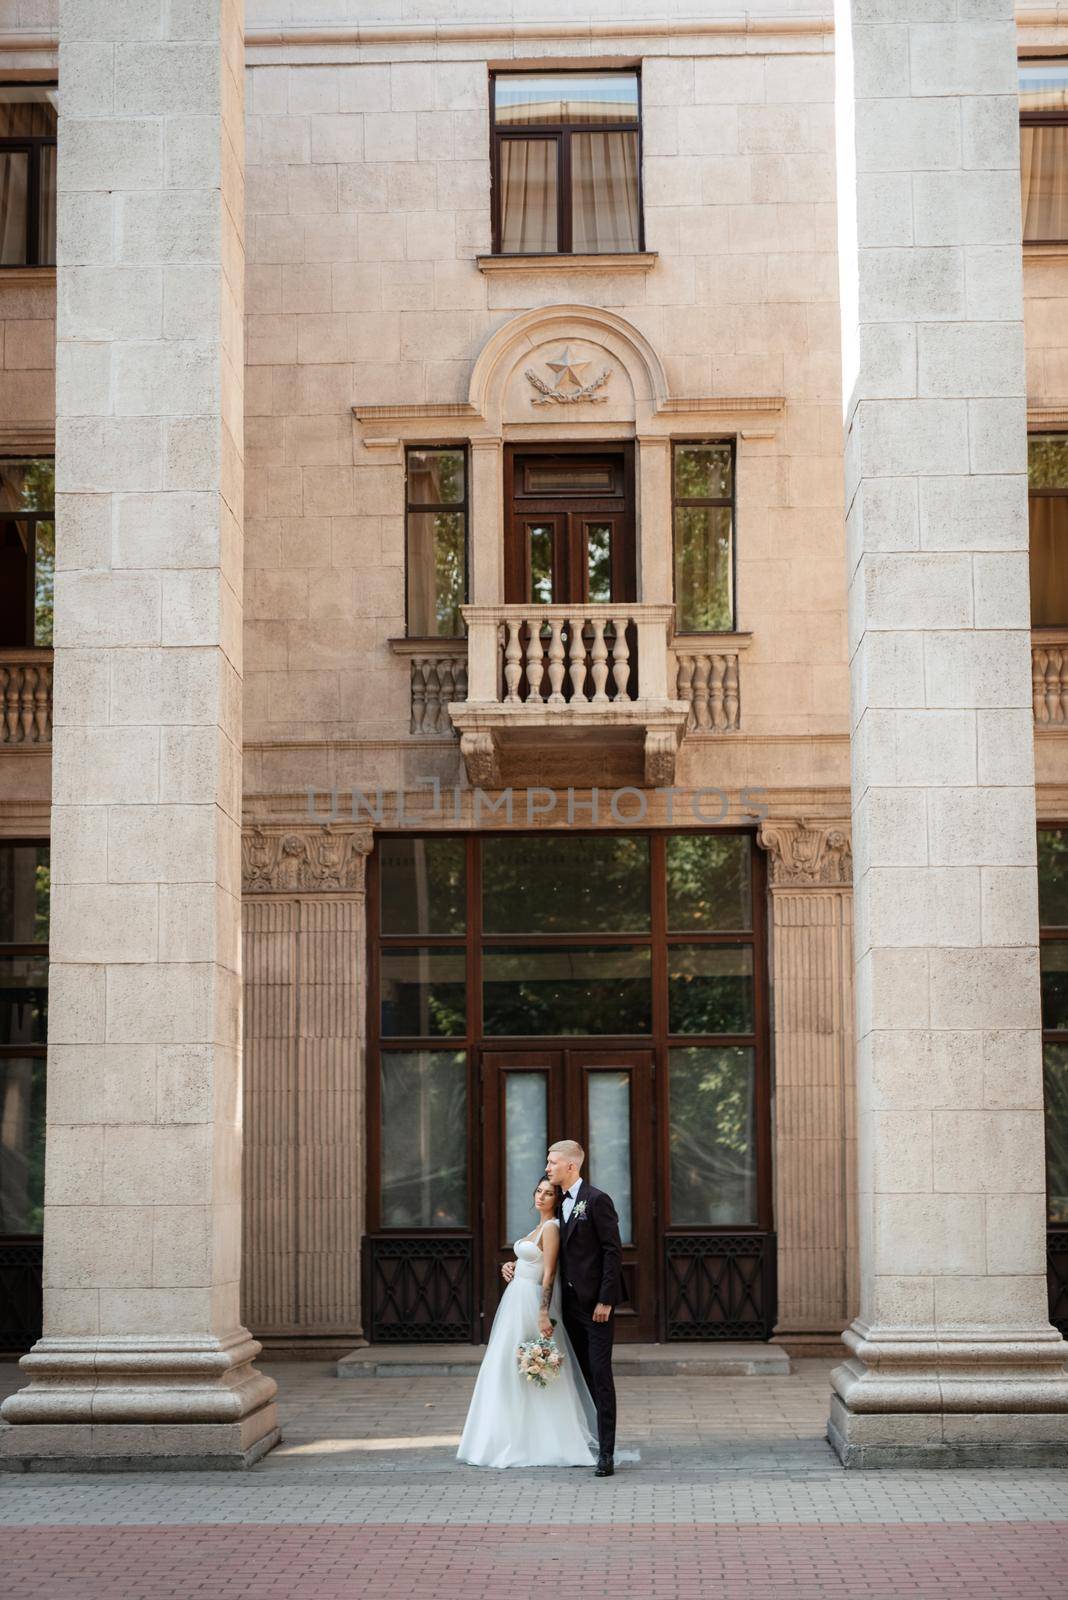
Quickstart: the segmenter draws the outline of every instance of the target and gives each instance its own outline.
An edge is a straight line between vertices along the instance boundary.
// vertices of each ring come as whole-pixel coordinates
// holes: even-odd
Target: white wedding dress
[[[506,1286],[499,1303],[458,1448],[457,1460],[485,1467],[590,1466],[597,1462],[596,1409],[564,1328],[560,1308],[559,1273],[554,1283],[549,1315],[557,1322],[552,1334],[564,1359],[559,1375],[543,1389],[521,1377],[517,1364],[517,1345],[537,1337],[543,1266],[539,1232],[535,1239],[521,1239],[515,1243],[516,1269],[511,1282]],[[559,1226],[554,1219],[542,1226]]]

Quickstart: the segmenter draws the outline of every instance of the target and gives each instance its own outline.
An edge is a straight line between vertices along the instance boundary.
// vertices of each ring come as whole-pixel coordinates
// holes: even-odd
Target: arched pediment
[[[475,361],[471,377],[468,403],[495,429],[514,423],[561,421],[635,422],[654,413],[667,398],[667,383],[659,357],[644,335],[623,317],[599,307],[569,304],[537,308],[517,315],[492,334]]]

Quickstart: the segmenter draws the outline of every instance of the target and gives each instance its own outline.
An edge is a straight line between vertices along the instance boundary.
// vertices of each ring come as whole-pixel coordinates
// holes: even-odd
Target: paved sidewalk
[[[279,1382],[284,1443],[248,1473],[0,1475],[0,1567],[5,1600],[394,1600],[463,1593],[467,1600],[522,1600],[566,1589],[584,1598],[725,1596],[725,1600],[861,1595],[1064,1600],[1068,1592],[1068,1474],[1058,1471],[844,1473],[824,1439],[829,1363],[802,1361],[788,1378],[622,1378],[619,1450],[631,1453],[612,1480],[595,1480],[587,1470],[493,1472],[458,1466],[453,1457],[473,1382],[467,1377],[337,1379],[328,1363],[266,1365]],[[19,1386],[18,1368],[0,1365],[0,1394]]]

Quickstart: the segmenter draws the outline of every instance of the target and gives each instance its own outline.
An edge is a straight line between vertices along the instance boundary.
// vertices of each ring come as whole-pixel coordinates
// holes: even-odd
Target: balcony
[[[52,697],[53,653],[50,649],[2,647],[0,651],[0,747],[50,747],[52,740]]]
[[[448,703],[448,714],[459,735],[467,774],[472,786],[500,788],[505,767],[511,782],[592,782],[633,775],[647,787],[666,786],[674,781],[676,752],[693,713],[693,700],[669,698],[669,680],[674,690],[675,665],[671,650],[674,606],[588,602],[579,609],[571,605],[466,606],[462,609],[468,629],[468,698]],[[565,764],[555,773],[551,770],[558,759]]]
[[[1034,715],[1036,727],[1057,726],[1064,727],[1068,722],[1068,629],[1044,628],[1032,633],[1032,679]]]

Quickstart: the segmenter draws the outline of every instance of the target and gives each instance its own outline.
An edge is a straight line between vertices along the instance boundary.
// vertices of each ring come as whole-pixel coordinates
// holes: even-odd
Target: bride
[[[596,1410],[563,1325],[556,1271],[559,1248],[559,1225],[555,1217],[556,1193],[548,1179],[541,1180],[533,1195],[540,1222],[530,1234],[514,1243],[515,1269],[501,1297],[475,1387],[456,1457],[469,1464],[499,1468],[518,1466],[593,1466],[597,1459]],[[517,1367],[517,1345],[551,1332],[564,1359],[559,1374],[543,1389],[523,1378]]]

